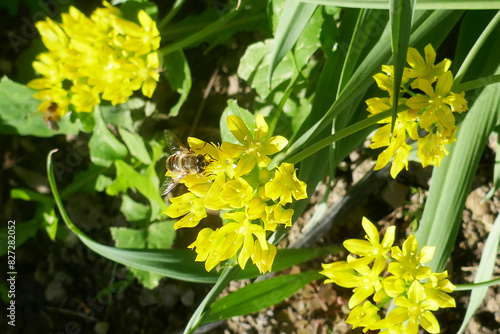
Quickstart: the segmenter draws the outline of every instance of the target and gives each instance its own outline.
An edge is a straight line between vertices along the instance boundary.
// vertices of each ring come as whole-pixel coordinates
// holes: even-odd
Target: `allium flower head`
[[[327,277],[324,283],[334,283],[340,286],[353,289],[353,294],[349,301],[349,306],[352,310],[346,322],[355,327],[363,327],[364,332],[371,330],[380,330],[384,333],[417,333],[420,325],[430,333],[439,333],[439,325],[432,312],[440,308],[455,307],[455,300],[448,294],[454,290],[453,284],[449,281],[447,272],[433,273],[424,264],[432,259],[434,252],[433,247],[423,247],[419,253],[417,240],[411,234],[404,243],[402,249],[397,246],[393,246],[395,231],[394,227],[388,228],[386,234],[381,243],[377,228],[367,219],[363,217],[363,227],[367,234],[366,240],[349,239],[344,242],[344,246],[358,257],[348,256],[347,261],[341,261],[323,265],[323,271],[319,272]],[[385,319],[381,319],[381,306],[390,303],[392,299],[397,307],[387,315]],[[387,265],[390,260],[394,261]]]
[[[408,163],[411,147],[408,143],[409,140],[417,141],[417,155],[424,167],[428,165],[439,166],[441,159],[449,153],[445,146],[455,141],[454,135],[457,128],[455,122],[454,112],[460,113],[467,110],[467,102],[464,97],[464,93],[457,94],[451,91],[453,84],[453,76],[449,69],[452,61],[446,59],[435,65],[436,53],[430,44],[425,47],[425,60],[414,47],[408,49],[407,61],[410,67],[404,69],[402,85],[400,92],[399,104],[407,106],[409,110],[399,112],[396,117],[393,131],[391,134],[391,117],[379,122],[386,124],[376,132],[372,139],[371,148],[387,147],[378,157],[374,170],[379,170],[385,166],[394,158],[391,168],[391,175],[394,179],[403,168],[408,169]],[[389,97],[371,98],[366,101],[370,115],[377,114],[392,108],[392,98],[394,83],[392,73],[392,67],[384,65],[382,69],[383,73],[376,74],[374,78],[379,88],[389,93]]]
[[[171,198],[171,204],[164,213],[173,218],[183,217],[173,226],[177,228],[195,226],[207,215],[206,210],[221,210],[225,223],[222,227],[214,229],[208,227],[199,232],[197,239],[189,247],[197,252],[196,261],[204,261],[206,270],[210,271],[223,261],[235,257],[243,270],[250,259],[262,273],[270,271],[277,251],[276,247],[267,241],[267,231],[275,231],[279,225],[290,227],[294,210],[284,207],[294,200],[307,199],[306,184],[298,179],[293,165],[284,163],[272,170],[268,170],[269,156],[280,151],[288,143],[284,137],[278,136],[267,138],[268,128],[263,116],[259,114],[255,119],[255,130],[252,132],[239,116],[227,116],[228,127],[240,144],[223,142],[220,146],[194,138],[188,138],[188,142],[194,153],[209,157],[209,163],[202,174],[190,174],[180,181],[187,187],[189,192],[183,195]],[[177,176],[168,170],[167,175],[173,178]]]
[[[45,45],[49,51],[38,56],[32,67],[43,76],[29,82],[28,86],[39,91],[35,94],[36,98],[43,100],[38,109],[46,113],[48,105],[56,105],[59,118],[71,109],[77,112],[90,112],[103,100],[109,101],[114,105],[126,102],[135,90],[142,89],[144,96],[151,97],[159,79],[158,69],[160,65],[158,51],[160,36],[155,23],[142,9],[138,14],[139,25],[122,18],[120,10],[103,1],[104,8],[97,8],[89,18],[74,7],[70,7],[69,12],[62,14],[62,23],[58,24],[49,18],[35,23]]]

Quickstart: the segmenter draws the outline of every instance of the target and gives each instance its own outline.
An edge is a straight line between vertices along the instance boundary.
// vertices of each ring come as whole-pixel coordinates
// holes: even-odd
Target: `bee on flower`
[[[171,184],[170,178],[178,178],[177,182],[183,183],[188,189],[187,193],[170,199],[171,203],[164,213],[172,218],[180,218],[174,225],[175,229],[196,226],[207,214],[206,210],[220,210],[226,223],[218,229],[205,228],[199,232],[196,240],[189,247],[197,252],[196,261],[204,261],[206,270],[210,271],[220,263],[234,257],[243,270],[250,258],[262,273],[271,271],[274,258],[277,252],[276,247],[267,241],[269,231],[275,231],[278,225],[291,226],[293,210],[284,206],[293,201],[307,198],[306,184],[298,179],[293,164],[284,163],[269,171],[270,156],[282,150],[288,143],[287,139],[281,136],[268,137],[268,125],[260,113],[255,118],[255,128],[251,131],[240,117],[233,115],[227,117],[228,128],[239,144],[224,142],[219,145],[188,137],[189,151],[201,164],[203,160],[203,173],[198,172],[185,175],[181,170],[175,171],[167,165],[167,183]]]
[[[408,169],[408,163],[411,147],[407,142],[410,139],[417,142],[417,156],[424,167],[431,165],[439,167],[442,158],[449,153],[445,146],[454,142],[457,128],[454,113],[461,113],[467,110],[467,102],[464,97],[464,91],[458,94],[451,91],[453,84],[453,76],[449,69],[452,61],[446,59],[435,65],[436,53],[430,44],[424,48],[425,59],[413,48],[408,48],[407,61],[410,67],[404,67],[402,84],[399,101],[400,105],[405,105],[408,109],[397,114],[393,130],[391,134],[391,117],[379,122],[386,124],[373,135],[371,149],[386,147],[379,155],[374,169],[379,170],[388,164],[393,157],[390,174],[394,179],[403,168]],[[393,66],[382,65],[382,73],[375,74],[374,78],[379,88],[387,92],[389,97],[376,97],[365,100],[371,116],[392,108],[393,80]]]
[[[39,111],[46,113],[49,106],[58,113],[51,118],[58,119],[71,110],[78,112],[90,112],[103,100],[109,101],[114,105],[126,102],[134,91],[141,89],[144,96],[151,97],[159,79],[158,69],[160,65],[158,52],[160,36],[155,22],[142,10],[138,12],[138,24],[125,20],[120,10],[104,0],[102,8],[97,8],[89,18],[74,7],[70,7],[69,12],[62,14],[62,24],[49,19],[37,22],[36,26],[48,51],[38,55],[32,66],[42,77],[29,81],[28,86],[38,91],[33,95],[42,101],[38,108]]]

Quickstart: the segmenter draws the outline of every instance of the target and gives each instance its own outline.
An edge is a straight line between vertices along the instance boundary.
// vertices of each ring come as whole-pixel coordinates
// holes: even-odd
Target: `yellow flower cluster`
[[[34,96],[43,101],[37,110],[44,112],[57,110],[56,119],[68,112],[69,106],[73,104],[75,112],[89,112],[103,100],[108,100],[114,105],[126,102],[135,90],[142,88],[143,95],[151,97],[159,79],[159,56],[157,51],[161,39],[155,23],[142,9],[138,14],[139,25],[122,18],[120,10],[104,1],[104,8],[97,8],[89,18],[74,7],[70,7],[69,12],[62,14],[62,23],[58,24],[49,18],[44,21],[37,22],[36,26],[48,51],[39,55],[32,65],[43,77],[30,81],[28,86],[39,91]]]
[[[199,232],[196,241],[189,246],[197,252],[196,261],[205,261],[205,270],[210,271],[221,262],[231,258],[240,250],[237,260],[242,270],[250,258],[262,273],[270,271],[277,251],[275,246],[267,241],[267,231],[276,231],[277,225],[291,226],[293,210],[284,208],[286,204],[292,202],[292,198],[296,200],[307,198],[306,184],[298,179],[293,164],[283,163],[272,171],[267,168],[270,161],[269,156],[282,150],[288,143],[287,139],[281,136],[267,138],[268,126],[261,114],[256,116],[254,129],[250,130],[240,117],[232,115],[227,117],[228,128],[240,144],[224,142],[219,146],[193,138],[188,138],[189,145],[195,153],[205,155],[210,161],[203,174],[190,174],[181,181],[188,188],[189,192],[177,197],[171,198],[171,204],[164,213],[173,218],[183,217],[175,223],[174,228],[195,227],[207,214],[206,210],[221,210],[225,224],[218,229],[205,228]],[[176,177],[175,173],[168,171],[167,176]]]
[[[343,242],[346,249],[359,257],[348,256],[347,261],[336,262],[329,264],[323,264],[322,274],[329,278],[324,283],[335,283],[340,286],[354,289],[348,305],[352,310],[346,322],[355,327],[364,327],[363,331],[382,329],[391,333],[398,333],[417,334],[420,325],[430,333],[440,333],[439,323],[431,311],[435,311],[440,308],[455,307],[455,300],[447,294],[453,291],[455,287],[448,279],[447,271],[440,273],[433,273],[430,268],[422,264],[431,260],[434,253],[434,247],[424,246],[419,253],[417,240],[411,234],[404,243],[402,248],[393,245],[395,234],[395,226],[389,227],[381,243],[376,227],[368,219],[363,218],[362,224],[367,235],[366,240],[350,239]],[[380,307],[393,299],[396,306],[383,320],[379,316]],[[386,263],[390,252],[392,261],[387,267]],[[381,277],[386,268],[391,275]],[[366,299],[373,295],[374,303]]]
[[[379,129],[373,137],[370,147],[374,149],[388,146],[378,157],[375,171],[383,168],[394,157],[390,172],[394,179],[403,168],[408,169],[408,160],[411,148],[407,141],[408,137],[418,142],[417,155],[420,159],[424,167],[430,165],[439,166],[441,160],[448,152],[445,146],[455,141],[455,134],[456,128],[453,112],[461,113],[467,109],[467,102],[464,97],[464,92],[458,94],[451,92],[453,77],[449,69],[451,61],[446,59],[435,65],[436,53],[430,44],[425,47],[425,61],[415,48],[408,48],[407,61],[410,67],[405,67],[400,92],[399,104],[403,104],[410,109],[398,113],[392,135],[391,134],[391,117],[379,122],[387,124]],[[388,92],[389,97],[371,98],[366,101],[370,113],[374,115],[392,108],[394,82],[393,77],[393,66],[382,65],[382,73],[378,73],[374,77],[379,88]]]

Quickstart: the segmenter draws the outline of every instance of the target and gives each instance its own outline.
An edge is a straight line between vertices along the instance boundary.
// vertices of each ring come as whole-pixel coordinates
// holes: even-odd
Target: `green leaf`
[[[165,69],[164,74],[173,89],[180,94],[179,100],[170,110],[169,116],[173,117],[177,116],[181,107],[186,100],[191,88],[192,80],[189,65],[182,50],[172,53],[166,55],[163,60]]]
[[[255,116],[247,110],[243,108],[239,107],[237,101],[230,99],[228,102],[228,107],[224,111],[220,119],[220,128],[221,138],[223,142],[228,142],[240,144],[229,130],[227,124],[227,117],[230,115],[235,115],[241,118],[245,123],[250,130],[253,131],[255,124]]]
[[[277,70],[277,66],[285,56],[293,47],[316,9],[316,5],[302,3],[298,0],[287,0],[281,13],[275,37],[271,56],[268,63],[269,67],[267,75],[267,86],[271,88],[273,80],[272,79],[274,71]]]
[[[468,12],[465,16],[462,24],[459,36],[459,42],[457,46],[457,56],[459,62],[453,65],[461,65],[456,73],[454,81],[454,86],[458,85],[467,74],[472,78],[478,78],[483,79],[496,69],[497,65],[497,59],[491,55],[491,45],[495,43],[495,39],[497,39],[500,32],[500,11],[494,16],[490,18],[491,12]],[[463,55],[464,59],[460,59]]]
[[[93,134],[89,142],[89,150],[91,161],[98,166],[109,167],[115,160],[124,158],[128,152],[126,146],[119,141],[111,132],[108,128],[102,117],[99,106],[94,109],[95,126]]]
[[[418,0],[416,4],[416,9],[421,10],[428,10],[473,9],[500,9],[500,3],[496,0]],[[389,4],[390,0],[358,0],[354,1],[350,0],[299,0],[302,2],[320,5],[344,7],[351,8],[361,8],[384,9],[389,9]]]
[[[111,196],[117,195],[118,193],[123,192],[130,188],[136,189],[150,202],[151,208],[151,217],[153,218],[157,216],[160,212],[165,210],[166,206],[162,198],[159,193],[158,187],[153,184],[150,178],[137,172],[125,162],[121,160],[116,160],[115,164],[117,175],[115,182],[106,188],[106,193]]]
[[[394,84],[393,91],[391,133],[394,129],[397,113],[397,109],[399,97],[399,93],[402,81],[403,72],[407,54],[411,32],[412,18],[416,0],[390,0],[389,12],[391,29],[391,48],[393,56],[394,70]]]
[[[82,124],[78,121],[74,123],[70,120],[70,114],[66,114],[58,123],[59,129],[55,131],[49,128],[44,121],[44,114],[37,109],[41,101],[33,97],[34,91],[26,86],[12,81],[6,77],[3,77],[0,82],[0,133],[11,135],[31,135],[39,137],[50,137],[60,134],[69,134],[76,135],[83,128]]]
[[[161,54],[166,55],[186,49],[190,47],[195,47],[204,42],[209,44],[208,50],[234,36],[238,31],[245,30],[251,31],[258,29],[267,32],[268,28],[267,17],[264,10],[267,2],[259,0],[245,3],[238,11],[235,6],[224,6],[221,10],[215,6],[211,6],[202,12],[202,14],[194,17],[189,17],[174,24],[165,25],[160,32],[162,37],[162,43],[171,42],[159,50]]]
[[[474,282],[476,283],[491,280],[494,272],[500,240],[500,214],[496,219],[492,229],[489,234],[487,239],[481,256],[479,265]],[[489,287],[478,287],[472,289],[472,291],[468,307],[461,326],[458,332],[459,334],[464,332],[469,322],[483,302]]]
[[[11,190],[11,198],[14,199],[18,199],[26,201],[33,201],[41,203],[44,205],[49,206],[54,205],[54,200],[50,197],[34,191],[29,189],[21,188],[15,188]]]
[[[240,64],[237,72],[239,77],[247,81],[256,91],[262,99],[266,99],[271,93],[275,89],[279,86],[292,78],[296,72],[296,68],[293,59],[288,55],[284,57],[274,70],[272,80],[270,86],[268,83],[268,75],[270,70],[271,60],[271,54],[274,49],[274,41],[270,39],[250,45],[243,56],[240,60]]]
[[[304,27],[302,32],[296,41],[294,49],[294,56],[297,68],[300,70],[307,64],[310,58],[321,46],[321,35],[323,32],[323,27],[325,20],[323,16],[322,8],[317,9],[310,18],[308,24]]]
[[[173,228],[173,220],[168,220],[163,222],[157,222],[150,225],[144,229],[133,229],[121,227],[112,227],[110,228],[115,244],[119,248],[146,249],[167,249],[171,247],[175,236],[175,231]],[[163,275],[156,273],[129,267],[130,271],[138,278],[143,285],[149,289],[155,288],[158,284]]]
[[[132,198],[125,194],[122,194],[122,202],[120,207],[120,211],[124,214],[128,222],[135,224],[136,226],[143,227],[146,222],[150,216],[150,208],[144,204],[134,201]]]
[[[105,122],[116,126],[125,128],[132,132],[137,131],[140,126],[143,122],[144,118],[148,114],[144,111],[147,107],[147,103],[143,99],[139,98],[130,98],[127,102],[120,104],[114,106],[112,105],[101,106],[101,110],[102,116]]]
[[[40,215],[41,215],[44,228],[47,234],[52,241],[54,241],[56,237],[59,219],[56,217],[54,205],[50,207],[44,206],[42,210]]]
[[[57,232],[58,223],[58,219],[55,214],[54,207],[54,199],[47,196],[33,191],[28,189],[17,188],[11,190],[11,198],[24,200],[27,201],[34,201],[39,203],[37,206],[35,213],[35,220],[41,222],[50,239],[54,242]]]
[[[280,276],[251,284],[244,287],[214,302],[210,307],[209,314],[203,319],[203,323],[226,319],[236,316],[250,314],[272,306],[281,302],[312,281],[324,278],[318,271],[309,271],[298,274]]]
[[[118,127],[118,131],[122,139],[125,143],[128,149],[132,156],[136,157],[138,160],[147,165],[151,164],[151,159],[144,142],[143,138],[137,133],[133,133],[129,131],[124,128]]]
[[[103,167],[97,166],[91,163],[87,170],[79,172],[74,176],[72,183],[65,188],[61,195],[64,199],[71,195],[81,192],[95,193],[95,191],[102,191],[109,185],[114,181],[107,176],[102,174],[106,169]]]

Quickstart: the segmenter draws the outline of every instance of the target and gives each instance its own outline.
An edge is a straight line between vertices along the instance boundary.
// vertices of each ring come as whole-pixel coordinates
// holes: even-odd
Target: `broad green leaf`
[[[232,317],[254,313],[277,304],[281,302],[292,295],[307,284],[325,277],[316,271],[310,271],[297,274],[280,276],[251,284],[244,287],[216,301],[210,306],[209,313],[202,321],[205,323],[231,318]]]
[[[95,126],[93,134],[89,142],[89,149],[91,161],[96,165],[104,167],[108,167],[112,164],[114,160],[123,159],[128,153],[126,146],[119,141],[111,132],[106,125],[102,117],[99,106],[94,109]]]
[[[73,179],[73,182],[64,189],[61,194],[62,198],[66,198],[71,195],[81,192],[95,193],[97,191],[99,192],[104,190],[108,186],[113,183],[113,180],[109,177],[103,174],[106,168],[95,165],[91,163],[87,170],[76,173]]]
[[[323,32],[322,28],[325,20],[323,16],[322,8],[318,8],[313,14],[310,18],[308,22],[303,29],[297,40],[293,49],[294,56],[297,68],[300,70],[306,65],[310,58],[321,46],[321,35]],[[287,37],[289,36],[287,33]]]
[[[55,131],[49,128],[44,121],[44,114],[37,109],[41,101],[33,97],[35,91],[25,86],[10,80],[6,77],[3,77],[0,82],[0,133],[11,135],[31,135],[39,137],[51,137],[58,134],[71,134],[76,135],[83,127],[80,121],[72,122],[70,118],[70,114],[66,114],[58,123],[59,129]]]
[[[175,231],[173,228],[173,221],[170,220],[162,222],[156,222],[143,229],[135,229],[120,227],[112,227],[110,228],[116,247],[120,248],[139,249],[167,249],[171,247],[175,236]],[[130,271],[138,278],[143,285],[149,289],[155,288],[158,284],[163,275],[130,267]]]
[[[477,169],[478,163],[488,139],[498,121],[500,108],[500,83],[486,87],[477,98],[458,131],[457,140],[451,147],[449,156],[443,159],[439,168],[434,168],[432,182],[417,235],[418,242],[420,247],[426,245],[436,247],[434,257],[428,264],[434,272],[440,272],[444,269],[452,250],[462,219],[463,208]]]
[[[316,9],[316,5],[302,3],[298,0],[287,0],[283,10],[281,13],[275,37],[271,57],[270,55],[269,66],[267,76],[267,86],[271,88],[273,81],[272,79],[274,71],[277,70],[277,66],[285,56],[293,47]]]
[[[146,102],[140,98],[130,98],[127,102],[113,106],[111,105],[101,106],[101,110],[102,116],[105,122],[115,125],[117,127],[122,127],[127,129],[133,132],[138,130],[144,119],[147,114],[145,110],[147,106]]]
[[[128,222],[135,224],[136,226],[143,227],[146,222],[150,216],[150,208],[144,204],[134,201],[132,198],[125,194],[122,194],[122,202],[120,207],[120,211],[124,214]]]
[[[118,193],[123,192],[130,188],[136,189],[150,202],[151,208],[151,217],[153,218],[157,216],[160,212],[165,210],[166,206],[162,198],[159,193],[158,187],[154,184],[152,182],[150,178],[139,173],[122,160],[117,160],[115,163],[117,174],[115,182],[106,188],[106,193],[111,196],[117,195]]]
[[[137,133],[133,133],[124,128],[118,127],[118,131],[122,139],[125,143],[128,149],[132,156],[136,157],[138,160],[147,165],[151,163],[151,159],[144,142],[143,138]]]
[[[418,0],[416,4],[416,9],[423,10],[430,10],[475,9],[500,9],[500,3],[496,0]],[[335,6],[351,8],[361,8],[384,9],[389,9],[389,4],[390,0],[358,0],[354,1],[344,0],[300,0],[301,2],[319,5]]]
[[[221,138],[223,142],[229,142],[237,144],[240,144],[232,134],[229,130],[227,124],[227,117],[230,115],[235,115],[240,117],[245,123],[250,130],[253,131],[255,124],[255,119],[254,115],[247,110],[238,106],[237,100],[228,100],[228,107],[224,111],[220,119],[220,128]]]
[[[478,269],[474,281],[476,283],[491,280],[494,272],[500,240],[500,214],[495,221],[492,229],[489,234],[483,249]],[[461,326],[458,332],[459,334],[464,332],[469,322],[483,302],[489,287],[478,287],[472,289],[472,291],[468,307]]]
[[[35,212],[35,216],[34,220],[39,222],[43,227],[52,241],[54,241],[57,233],[58,222],[58,218],[55,214],[54,207],[54,200],[46,195],[41,194],[28,189],[18,188],[11,190],[11,198],[24,200],[27,201],[34,201],[39,203],[36,208]]]
[[[54,205],[54,199],[46,195],[39,193],[29,189],[21,188],[15,188],[11,190],[11,198],[14,199],[18,199],[26,201],[33,201],[41,203],[48,206]]]
[[[148,143],[152,150],[152,163],[148,166],[146,170],[146,174],[145,174],[156,189],[160,189],[160,179],[156,171],[156,164],[163,156],[163,146],[162,146],[157,142],[153,140],[152,140]],[[163,168],[164,172],[166,168],[166,165],[164,170]]]
[[[271,93],[275,89],[279,86],[292,78],[296,72],[296,68],[293,59],[288,55],[284,57],[274,70],[272,80],[270,86],[268,83],[268,78],[271,62],[271,54],[274,48],[274,41],[269,39],[262,42],[258,42],[249,46],[243,56],[240,60],[240,64],[237,72],[239,77],[247,81],[256,91],[262,99],[266,99]]]
[[[164,74],[173,90],[177,91],[180,95],[179,101],[170,109],[169,116],[173,117],[178,115],[180,109],[186,100],[192,86],[191,72],[188,63],[183,52],[180,49],[180,51],[166,55],[163,60],[164,61],[163,66],[165,69]]]

